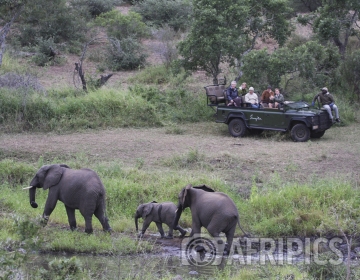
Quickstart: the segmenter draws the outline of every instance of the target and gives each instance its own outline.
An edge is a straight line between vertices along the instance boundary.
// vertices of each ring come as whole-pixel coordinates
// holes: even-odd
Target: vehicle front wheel
[[[321,138],[325,133],[325,131],[319,131],[317,132],[311,131],[310,137],[313,138]]]
[[[246,128],[245,124],[243,120],[238,118],[236,118],[231,120],[228,126],[229,132],[233,137],[240,137],[244,136],[246,132]]]
[[[295,124],[291,130],[291,138],[296,142],[306,142],[310,137],[310,131],[308,127],[304,124]]]

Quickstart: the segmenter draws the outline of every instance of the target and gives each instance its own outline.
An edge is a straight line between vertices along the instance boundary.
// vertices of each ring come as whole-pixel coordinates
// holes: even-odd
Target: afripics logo
[[[205,234],[194,234],[193,237],[188,237],[184,238],[181,244],[181,252],[182,250],[181,259],[181,263],[184,265],[203,266],[214,265],[218,265],[222,262],[222,257],[224,254],[225,242],[220,238],[215,238]]]
[[[322,238],[313,239],[307,238],[303,239],[295,238],[246,238],[234,239],[231,248],[226,248],[224,239],[219,237],[215,238],[205,234],[194,234],[193,237],[184,238],[181,244],[181,263],[185,265],[200,266],[219,265],[224,261],[229,265],[239,263],[242,265],[261,265],[306,264],[316,263],[318,265],[338,265],[342,263],[344,258],[343,253],[339,248],[344,242],[341,238],[335,237],[330,239]],[[332,258],[324,260],[321,256],[322,251],[332,252]],[[228,255],[224,256],[224,250]]]

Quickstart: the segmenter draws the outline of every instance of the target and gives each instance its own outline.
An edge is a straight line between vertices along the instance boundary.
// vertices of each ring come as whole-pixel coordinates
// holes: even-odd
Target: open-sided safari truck
[[[244,103],[242,107],[227,106],[226,95],[226,85],[210,85],[205,87],[207,99],[207,105],[213,107],[215,111],[215,121],[219,123],[224,123],[228,125],[229,133],[235,137],[242,137],[248,132],[254,134],[260,134],[265,130],[269,130],[285,132],[289,131],[292,139],[297,142],[304,142],[312,138],[320,138],[324,135],[325,131],[331,127],[333,123],[328,114],[325,110],[312,108],[305,102],[301,101],[297,102],[290,101],[286,101],[278,108],[253,108]]]

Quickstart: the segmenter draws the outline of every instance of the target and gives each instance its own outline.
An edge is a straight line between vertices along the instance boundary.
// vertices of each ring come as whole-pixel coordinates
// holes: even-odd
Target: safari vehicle
[[[207,98],[207,105],[213,107],[215,111],[215,121],[218,123],[224,123],[228,125],[229,133],[235,137],[242,137],[248,132],[252,134],[259,134],[266,130],[286,132],[290,132],[291,138],[296,142],[304,142],[312,138],[320,138],[324,135],[325,131],[331,127],[333,123],[326,111],[321,109],[311,108],[307,103],[302,101],[296,102],[290,101],[286,101],[277,108],[252,108],[248,103],[243,103],[242,107],[227,106],[226,91],[225,85],[211,85],[205,87]]]

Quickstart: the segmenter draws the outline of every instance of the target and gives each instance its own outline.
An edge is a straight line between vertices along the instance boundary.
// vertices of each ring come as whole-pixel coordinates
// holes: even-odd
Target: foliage
[[[36,50],[37,48],[37,54],[33,57],[33,61],[39,66],[43,66],[60,63],[60,61],[56,53],[56,43],[55,45],[54,40],[52,37],[47,39],[39,38],[37,41],[37,45]]]
[[[191,1],[187,0],[144,0],[139,2],[134,6],[133,10],[142,15],[142,16],[147,23],[148,24],[155,27],[163,27],[167,25],[172,28],[176,31],[180,30],[184,31],[189,27],[191,23],[192,11],[192,5]]]
[[[243,71],[247,74],[242,77],[258,88],[265,88],[269,84],[276,88],[282,86],[286,92],[288,84],[294,79],[301,78],[305,80],[309,88],[318,88],[324,85],[330,85],[340,62],[340,58],[335,48],[331,47],[327,47],[313,41],[310,41],[292,49],[286,47],[278,49],[269,55],[266,50],[254,51],[248,54],[244,61]]]
[[[18,184],[23,184],[33,175],[34,171],[34,169],[23,163],[8,159],[4,159],[6,160],[0,161],[0,182],[4,183],[5,182],[9,183],[9,184],[14,186]]]
[[[136,96],[132,96],[128,93],[109,90],[99,90],[86,95],[76,97],[67,95],[65,99],[61,97],[61,93],[47,97],[36,94],[29,94],[26,100],[26,108],[23,104],[23,98],[20,91],[13,95],[13,92],[2,89],[0,93],[2,104],[0,111],[1,118],[0,123],[2,129],[11,131],[24,130],[72,130],[113,126],[113,127],[136,126],[156,126],[161,124],[160,120],[151,104],[143,103],[143,98]],[[143,104],[143,106],[139,106],[138,104]]]
[[[358,49],[352,53],[347,55],[345,59],[342,63],[338,70],[339,79],[338,80],[339,88],[343,89],[342,90],[342,94],[347,96],[351,102],[356,101],[360,102],[360,51]]]
[[[359,209],[358,200],[355,189],[347,182],[338,181],[329,183],[328,181],[324,180],[308,185],[301,185],[293,184],[280,186],[276,189],[261,191],[256,187],[253,187],[249,203],[250,208],[246,209],[245,212],[252,213],[252,220],[254,224],[253,229],[262,236],[320,236],[328,234],[341,234],[337,225],[332,215],[333,208],[342,205],[344,200],[351,209]],[[358,220],[360,217],[360,211],[353,211],[352,218]],[[339,216],[348,217],[348,210],[339,210]],[[342,230],[346,231],[350,229],[346,224]],[[277,194],[281,192],[281,197]]]
[[[113,7],[121,1],[117,0],[73,0],[69,2],[71,2],[72,6],[76,7],[77,9],[80,7],[84,7],[90,15],[94,18],[100,15],[101,14],[111,11]]]
[[[360,28],[357,22],[359,20],[360,6],[360,2],[356,0],[327,1],[323,0],[321,5],[313,13],[303,16],[299,16],[298,21],[304,25],[309,23],[313,26],[313,31],[319,36],[320,40],[333,43],[337,46],[343,59],[345,56],[350,36],[356,36],[359,40]]]
[[[107,67],[114,71],[125,70],[132,70],[143,67],[145,65],[147,56],[144,52],[142,45],[135,39],[131,37],[127,37],[119,40],[115,39],[110,40],[109,51],[107,55]]]
[[[55,44],[66,42],[71,43],[74,41],[82,40],[87,30],[85,19],[81,17],[77,10],[72,8],[72,6],[67,4],[67,1],[61,0],[48,1],[46,4],[46,8],[44,10],[44,4],[42,0],[30,0],[24,7],[24,11],[22,12],[21,19],[18,24],[18,33],[12,40],[13,44],[18,40],[22,46],[30,47],[36,45],[39,37],[45,40],[52,38]]]
[[[166,27],[157,30],[154,34],[154,36],[160,43],[156,49],[155,50],[155,51],[161,58],[166,68],[170,68],[173,63],[178,57],[178,51],[176,47],[177,41],[178,41],[179,33],[174,31],[171,27],[167,26],[164,26]]]
[[[206,71],[217,83],[217,76],[221,72],[220,65],[221,62],[227,62],[231,64],[242,61],[243,57],[254,47],[256,39],[260,37],[272,37],[282,46],[285,42],[286,38],[290,35],[289,28],[289,24],[286,18],[289,12],[286,0],[239,1],[201,0],[194,0],[194,20],[187,38],[179,44],[180,53],[183,57],[183,64],[186,69],[196,70],[199,67]]]
[[[106,13],[101,14],[100,16],[96,18],[95,23],[96,24],[107,28],[107,32],[109,37],[113,37],[120,40],[130,37],[138,39],[147,37],[149,34],[147,27],[143,21],[141,15],[137,13],[131,11],[125,15],[116,10],[113,10]]]

